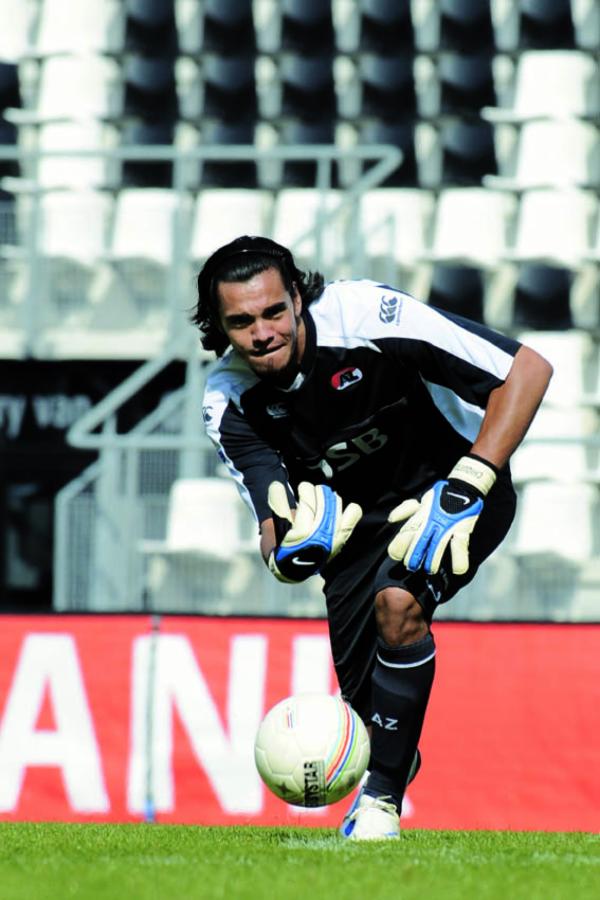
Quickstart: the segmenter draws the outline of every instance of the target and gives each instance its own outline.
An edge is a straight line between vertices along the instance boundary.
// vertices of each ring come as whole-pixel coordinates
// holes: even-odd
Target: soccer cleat
[[[354,837],[354,840],[368,840],[368,838],[361,838],[358,834],[354,835],[356,824],[356,816],[363,797],[368,797],[369,800],[376,800],[383,803],[383,806],[393,810],[393,814],[398,821],[396,824],[396,832],[392,834],[381,835],[381,838],[398,837],[400,830],[398,811],[396,805],[387,801],[387,798],[377,797],[370,797],[363,793],[362,787],[356,794],[350,808],[346,814],[340,826],[340,834],[344,837]],[[415,754],[406,782],[407,787],[416,777],[418,772],[421,767],[421,752],[416,749]],[[368,772],[363,781],[363,787],[366,782],[368,776]],[[373,820],[373,814],[369,817]]]
[[[347,838],[351,840],[385,840],[398,838],[400,834],[400,824],[397,808],[389,796],[373,797],[367,794],[361,793],[359,797],[357,806],[345,821],[345,827],[342,833]]]

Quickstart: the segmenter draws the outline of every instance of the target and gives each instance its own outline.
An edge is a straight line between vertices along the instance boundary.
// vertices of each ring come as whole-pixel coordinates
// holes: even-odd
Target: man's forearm
[[[490,396],[480,432],[472,448],[472,452],[500,468],[504,466],[525,435],[548,386],[552,373],[552,366],[541,356],[530,348],[522,346],[516,355],[508,376],[503,385],[493,391]]]

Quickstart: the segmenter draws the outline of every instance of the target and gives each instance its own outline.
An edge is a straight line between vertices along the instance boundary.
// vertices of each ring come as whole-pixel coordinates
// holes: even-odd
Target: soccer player
[[[243,236],[220,248],[207,260],[198,277],[198,303],[193,318],[202,333],[202,345],[220,358],[207,379],[203,413],[208,434],[259,523],[261,551],[272,574],[282,582],[299,583],[318,572],[323,576],[332,654],[342,694],[372,728],[369,778],[342,824],[341,833],[354,840],[397,838],[403,793],[420,765],[418,745],[434,676],[435,646],[431,625],[435,610],[472,579],[480,565],[505,537],[515,513],[515,496],[507,461],[525,434],[549,382],[552,366],[534,351],[483,326],[436,309],[395,288],[368,280],[324,281],[322,274],[299,271],[289,250],[267,238]]]

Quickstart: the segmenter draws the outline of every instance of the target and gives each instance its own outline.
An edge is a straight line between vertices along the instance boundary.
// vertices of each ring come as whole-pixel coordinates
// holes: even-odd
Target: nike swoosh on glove
[[[355,503],[350,503],[344,511],[341,498],[327,486],[301,482],[298,488],[298,503],[294,517],[291,511],[285,486],[277,481],[270,484],[268,492],[268,503],[274,514],[275,529],[278,543],[271,553],[268,560],[269,569],[278,580],[288,583],[298,583],[315,574],[340,551],[351,535],[362,514],[362,508]]]
[[[444,552],[450,547],[452,572],[458,575],[467,573],[469,566],[469,539],[483,508],[485,497],[496,481],[497,473],[495,466],[472,454],[461,458],[449,474],[448,479],[436,482],[423,496],[421,500],[411,499],[404,501],[390,513],[388,520],[393,523],[406,521],[389,545],[388,554],[392,559],[403,562],[409,571],[416,571],[422,566],[427,573],[434,574],[438,572]]]

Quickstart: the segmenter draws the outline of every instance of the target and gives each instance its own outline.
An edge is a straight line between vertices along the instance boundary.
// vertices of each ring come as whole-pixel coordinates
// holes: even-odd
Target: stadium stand
[[[39,18],[36,37],[31,48],[32,55],[36,57],[45,57],[63,54],[121,54],[125,44],[125,27],[129,23],[124,3],[119,0],[106,0],[102,3],[92,0],[80,0],[75,4],[65,0],[45,0],[40,5]]]
[[[598,544],[597,424],[600,321],[600,71],[600,4],[592,0],[140,0],[2,0],[2,14],[11,27],[0,29],[0,147],[13,156],[0,159],[0,352],[3,357],[62,359],[76,352],[90,359],[146,360],[178,339],[192,301],[196,269],[215,246],[243,231],[266,232],[295,248],[302,266],[325,269],[327,276],[371,276],[401,286],[439,307],[520,334],[557,362],[553,388],[531,438],[514,463],[526,503],[516,528],[516,593],[534,594],[544,558],[560,569],[560,548],[554,543],[532,548],[530,531],[548,502],[582,503],[582,553],[564,550],[573,586]],[[171,487],[182,475],[187,451],[156,450],[161,469],[159,530],[170,542]],[[177,564],[166,579],[164,561],[149,564],[150,582],[131,581],[132,609],[152,588],[154,609],[166,602]],[[367,180],[371,163],[352,155],[357,148],[379,149],[384,143],[402,151],[401,165],[375,182]],[[71,512],[107,488],[92,477],[83,494],[72,488]],[[197,477],[216,474],[205,446],[200,447]],[[340,158],[318,164],[312,147],[335,148]],[[244,145],[256,152],[230,161],[220,150]],[[286,149],[306,151],[306,160],[268,155]],[[197,575],[186,569],[176,589],[182,594]],[[138,528],[131,554],[137,554],[145,536]],[[263,588],[277,610],[279,595]],[[552,485],[572,472],[573,484]],[[180,153],[197,154],[180,164]],[[567,434],[570,444],[551,441]]]

